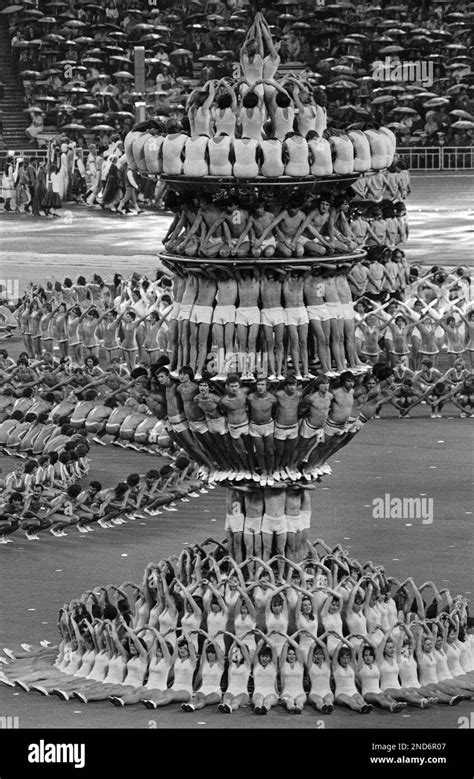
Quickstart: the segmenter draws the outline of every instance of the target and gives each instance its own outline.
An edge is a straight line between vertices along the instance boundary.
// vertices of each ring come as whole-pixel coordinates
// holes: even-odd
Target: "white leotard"
[[[240,118],[242,129],[242,137],[252,138],[258,141],[260,141],[262,137],[262,128],[266,118],[266,112],[257,106],[249,109],[244,107],[241,111]],[[249,116],[248,111],[252,111]]]
[[[284,633],[287,633],[288,629],[288,617],[283,613],[276,615],[272,612],[266,616],[266,629],[268,635],[274,630]],[[286,641],[286,637],[279,635],[272,635],[271,640],[277,651],[279,653]]]
[[[127,662],[126,671],[126,675],[124,680],[124,684],[136,687],[142,686],[143,684],[145,673],[144,661],[139,657],[134,657]]]
[[[216,135],[223,133],[233,137],[235,135],[236,117],[232,108],[228,107],[223,110],[218,108],[213,110],[213,115]]]
[[[182,659],[178,657],[174,665],[174,681],[172,686],[174,690],[184,690],[192,694],[192,683],[194,671],[194,666],[190,658]]]
[[[299,136],[295,136],[285,140],[285,142],[289,157],[289,160],[286,165],[284,174],[296,177],[309,175],[310,171],[308,155],[308,145],[305,138]]]
[[[447,656],[448,666],[452,676],[457,676],[465,674],[460,662],[461,652],[460,648],[454,643],[448,643],[446,648],[446,652]]]
[[[278,177],[284,175],[284,167],[282,159],[282,142],[277,139],[272,139],[270,140],[261,140],[260,145],[264,160],[260,169],[260,174],[266,177]]]
[[[311,692],[319,695],[323,697],[331,692],[330,680],[331,678],[331,669],[327,662],[323,661],[321,666],[319,666],[313,662],[310,667],[309,676],[311,684]]]
[[[258,661],[253,670],[254,688],[254,694],[260,694],[265,696],[271,694],[277,694],[276,681],[276,667],[271,663],[264,667]]]
[[[343,628],[341,615],[338,613],[328,614],[321,619],[326,632],[332,630],[336,632],[340,635],[342,635]],[[330,635],[327,638],[327,650],[331,656],[340,641],[337,637]]]
[[[170,668],[169,664],[165,660],[164,658],[158,658],[156,657],[151,660],[150,659],[148,679],[146,685],[147,689],[157,689],[163,691],[167,689],[167,684]]]
[[[249,649],[254,650],[255,648],[255,635],[249,635],[244,638],[244,635],[247,631],[252,630],[256,627],[256,621],[248,613],[243,619],[240,613],[236,613],[234,616],[234,633],[237,638],[246,645]]]
[[[282,669],[282,696],[288,696],[295,698],[298,696],[305,695],[303,684],[303,665],[297,661],[292,667],[287,660]]]
[[[308,146],[313,155],[313,161],[310,167],[311,174],[317,176],[322,176],[331,175],[333,172],[333,167],[330,143],[324,138],[315,139],[308,141]]]
[[[378,667],[373,663],[370,667],[364,663],[359,671],[359,675],[361,682],[361,693],[363,696],[368,693],[380,693],[381,691],[379,681],[380,683],[380,673]]]
[[[204,176],[209,174],[209,169],[206,157],[206,152],[209,140],[208,136],[196,136],[187,139],[184,146],[185,150],[185,158],[183,166],[183,174],[186,176]]]
[[[305,137],[309,131],[316,130],[316,124],[318,113],[316,106],[309,104],[305,105],[304,112],[298,111],[297,120],[298,133]]]
[[[418,680],[418,668],[414,656],[406,657],[401,656],[399,660],[399,674],[401,685],[402,687],[410,688],[408,687],[418,688],[421,686]]]
[[[197,615],[197,616],[192,612],[190,613],[186,612],[181,619],[181,623],[182,635],[187,638],[188,642],[190,639],[197,650],[198,644],[198,635],[195,634],[191,636],[191,631],[199,629],[202,620],[201,616]]]
[[[178,612],[174,615],[170,614],[169,609],[165,608],[159,615],[159,627],[158,629],[161,635],[174,646],[176,642],[176,629],[178,618]]]
[[[146,140],[144,148],[145,160],[148,171],[154,173],[162,173],[162,164],[161,153],[164,137],[162,136],[152,136]]]
[[[355,684],[355,674],[353,669],[350,665],[344,668],[338,664],[333,673],[333,677],[335,684],[335,696],[343,694],[351,696],[357,693],[357,690]]]
[[[436,684],[438,681],[436,669],[436,659],[433,653],[421,652],[421,657],[418,662],[420,682],[422,686],[432,683]]]
[[[366,135],[360,130],[353,130],[348,133],[348,135],[354,147],[354,170],[358,172],[364,172],[369,170],[371,166],[371,159],[370,144]]]
[[[248,694],[248,683],[250,671],[244,662],[237,666],[234,662],[231,662],[229,666],[228,677],[228,686],[226,692],[235,695],[244,694]]]
[[[442,650],[433,649],[433,651],[436,661],[436,674],[439,681],[446,681],[452,678],[449,668],[447,654]]]
[[[362,611],[357,612],[352,612],[350,615],[346,616],[346,622],[350,632],[364,636],[368,636],[367,629],[367,621]],[[362,639],[354,637],[349,638],[349,640],[352,646],[358,647],[362,643]]]
[[[387,153],[387,148],[385,140],[377,130],[370,129],[372,130],[365,130],[364,132],[369,141],[371,153],[371,168],[374,170],[378,170],[387,167],[388,154]]]
[[[331,148],[335,151],[336,156],[333,163],[333,169],[336,174],[346,174],[351,173],[354,169],[354,148],[350,139],[346,136],[331,136],[330,141]]]
[[[80,666],[74,674],[75,676],[80,677],[87,677],[92,670],[97,656],[95,650],[87,650],[82,656],[82,662]]]
[[[389,689],[400,689],[399,672],[399,666],[395,658],[389,659],[384,657],[379,664],[380,676],[380,686],[382,690]]]
[[[208,141],[209,167],[209,174],[217,176],[232,176],[232,165],[229,158],[229,154],[231,147],[231,138],[228,136],[215,136]]]
[[[276,106],[272,117],[274,130],[274,137],[283,140],[288,133],[293,131],[293,125],[295,113],[294,109],[291,106],[285,107]]]
[[[222,675],[222,670],[217,662],[214,662],[211,666],[207,659],[203,662],[202,669],[202,684],[198,691],[206,695],[215,692],[220,694],[221,690],[220,684]]]
[[[107,675],[104,680],[105,683],[123,683],[125,673],[126,665],[125,661],[121,655],[114,657],[109,661]]]
[[[250,138],[234,139],[234,147],[235,159],[233,171],[235,177],[240,178],[253,178],[259,175],[259,169],[256,160],[256,153],[258,145],[257,140]]]
[[[209,611],[207,615],[207,632],[211,640],[215,643],[224,651],[225,647],[224,638],[223,634],[217,636],[218,631],[223,631],[226,629],[227,615],[220,611],[216,613]]]
[[[101,651],[97,656],[93,667],[87,678],[90,680],[100,681],[104,681],[109,663],[109,656],[105,651]]]
[[[318,629],[318,620],[315,614],[312,620],[301,614],[298,620],[298,628],[308,631],[314,638],[317,637]],[[299,646],[302,652],[306,653],[312,643],[312,639],[305,634],[300,634],[299,639]]]
[[[178,175],[182,174],[183,168],[183,163],[181,159],[181,153],[188,138],[185,134],[180,133],[167,136],[165,137],[162,145],[163,173],[170,175]]]

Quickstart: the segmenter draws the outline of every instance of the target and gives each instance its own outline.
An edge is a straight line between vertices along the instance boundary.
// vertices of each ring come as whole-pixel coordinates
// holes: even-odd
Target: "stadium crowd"
[[[197,0],[175,3],[172,9],[162,0],[152,4],[139,0],[132,6],[123,0],[111,0],[103,6],[90,2],[38,0],[34,7],[28,2],[22,11],[7,15],[13,55],[25,90],[25,110],[32,118],[26,134],[40,139],[47,127],[86,147],[91,140],[99,147],[107,146],[113,133],[124,136],[134,122],[136,101],[146,101],[147,118],[180,121],[184,115],[186,101],[193,87],[210,79],[235,75],[235,54],[254,18],[252,3]],[[401,145],[472,146],[474,104],[471,48],[474,5],[457,1],[434,3],[418,0],[404,6],[390,3],[351,3],[315,6],[310,2],[284,0],[278,3],[260,2],[257,8],[265,14],[283,70],[299,69],[314,86],[325,91],[331,110],[330,122],[333,128],[375,122],[393,127]],[[136,45],[145,46],[145,94],[134,92],[133,51]],[[396,69],[409,61],[425,67],[403,80]]]

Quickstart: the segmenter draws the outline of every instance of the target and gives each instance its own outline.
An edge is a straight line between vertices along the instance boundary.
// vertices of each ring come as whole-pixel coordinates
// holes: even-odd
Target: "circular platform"
[[[163,264],[185,264],[197,269],[210,265],[234,267],[241,269],[249,269],[257,267],[277,267],[281,270],[285,268],[298,268],[312,267],[316,265],[325,266],[351,264],[365,257],[366,251],[362,251],[355,253],[330,255],[326,257],[317,257],[287,258],[279,256],[254,258],[220,257],[190,257],[165,253],[161,253],[158,255]]]

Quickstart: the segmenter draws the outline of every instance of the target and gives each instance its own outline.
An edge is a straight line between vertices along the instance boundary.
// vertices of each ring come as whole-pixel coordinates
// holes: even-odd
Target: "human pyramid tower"
[[[160,174],[168,189],[167,205],[176,215],[163,241],[162,261],[175,276],[175,304],[170,319],[172,351],[170,368],[163,368],[158,378],[166,388],[168,423],[174,440],[211,472],[211,479],[239,485],[240,490],[270,488],[267,498],[270,516],[283,517],[287,484],[310,482],[331,471],[326,459],[347,443],[376,410],[378,393],[368,397],[357,418],[351,418],[354,376],[369,369],[360,363],[356,352],[353,301],[347,277],[353,265],[365,255],[347,224],[348,188],[360,177],[368,178],[393,164],[396,140],[389,128],[328,132],[324,95],[314,91],[308,82],[292,74],[278,78],[279,57],[264,17],[258,12],[241,49],[239,77],[212,81],[192,93],[188,102],[189,133],[181,129],[164,137],[156,135],[149,123],[134,129],[125,139],[125,151],[130,167]],[[329,379],[340,376],[340,386],[329,394]]]
[[[310,542],[311,494],[330,469],[328,459],[352,440],[390,395],[391,369],[376,364],[367,376],[355,349],[354,311],[347,273],[365,254],[347,221],[348,188],[362,178],[369,179],[392,165],[396,141],[388,128],[328,131],[324,96],[293,74],[277,78],[279,58],[263,15],[258,13],[241,50],[240,73],[232,80],[211,81],[191,95],[188,104],[189,128],[158,137],[151,123],[137,126],[124,140],[129,167],[159,174],[167,188],[166,203],[176,216],[163,240],[162,263],[173,273],[175,305],[169,319],[170,364],[157,364],[155,374],[165,400],[167,428],[172,442],[196,461],[201,479],[227,487],[224,543],[208,539],[158,563],[149,563],[139,586],[129,583],[92,589],[59,611],[60,646],[28,647],[23,654],[5,649],[0,683],[85,702],[108,699],[117,706],[142,703],[150,709],[178,702],[187,713],[214,704],[226,715],[252,701],[255,714],[266,714],[278,701],[291,713],[300,714],[307,701],[321,714],[331,714],[334,703],[365,714],[375,705],[396,713],[408,705],[423,709],[437,702],[453,705],[472,696],[473,651],[467,628],[467,603],[427,582],[418,589],[412,578],[400,584],[372,561],[362,565],[339,546],[331,549],[320,538]],[[448,671],[433,677],[431,645],[443,640],[440,657]],[[437,619],[423,622],[432,601],[437,603]]]

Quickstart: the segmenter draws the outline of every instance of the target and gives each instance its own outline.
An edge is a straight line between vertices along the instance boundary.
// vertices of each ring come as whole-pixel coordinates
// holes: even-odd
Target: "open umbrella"
[[[16,5],[12,5],[8,6],[0,11],[1,14],[5,14],[6,15],[16,13],[25,10],[23,6],[22,5],[14,4]]]
[[[461,109],[456,109],[449,112],[450,115],[466,119],[470,121],[474,121],[474,116],[473,116],[467,112]]]
[[[77,106],[77,110],[80,111],[95,111],[98,109],[98,105],[97,105],[93,103],[84,103]]]
[[[449,98],[437,97],[432,99],[431,99],[424,103],[423,102],[423,107],[428,108],[437,107],[449,104]]]
[[[103,121],[106,117],[106,114],[101,112],[94,112],[87,117],[88,121],[92,121],[97,122]]]
[[[123,62],[128,64],[132,64],[130,58],[124,55],[114,55],[110,57],[110,60],[112,60],[115,62]]]
[[[358,84],[347,80],[339,80],[328,84],[328,88],[335,88],[356,89],[358,86]]]
[[[107,124],[99,124],[94,126],[90,129],[93,131],[113,131],[114,129],[111,125]]]
[[[72,19],[65,22],[63,26],[67,27],[76,28],[78,29],[86,26],[87,25],[83,22],[79,20],[75,19]]]
[[[183,48],[178,48],[171,52],[169,56],[188,56],[192,58],[193,54],[190,50]]]
[[[372,105],[377,105],[386,103],[391,102],[392,102],[396,99],[392,96],[388,95],[382,95],[377,97],[370,101]]]
[[[215,55],[210,54],[198,58],[199,63],[200,62],[206,62],[210,63],[221,62],[222,58]]]
[[[77,130],[77,131],[86,129],[85,125],[78,123],[71,122],[63,126],[61,129],[70,130]]]
[[[83,63],[87,65],[96,65],[94,64],[102,65],[103,61],[97,57],[92,56],[90,57],[84,57],[82,60]]]
[[[40,78],[42,74],[40,74],[40,72],[32,70],[25,70],[20,72],[20,77],[23,79],[33,79]]]
[[[474,121],[460,120],[459,120],[450,125],[454,128],[459,129],[467,129],[471,130],[474,129]]]
[[[417,111],[415,109],[405,106],[398,106],[390,111],[391,114],[397,113],[402,114],[413,116],[414,115],[419,115]]]
[[[126,118],[135,118],[133,113],[128,111],[124,111],[120,110],[122,111],[113,112],[113,116],[115,117]]]
[[[394,45],[388,45],[379,50],[381,54],[386,54],[399,53],[404,51],[405,50],[402,46]]]
[[[133,80],[135,76],[127,71],[118,71],[111,74],[116,78],[129,79]]]

